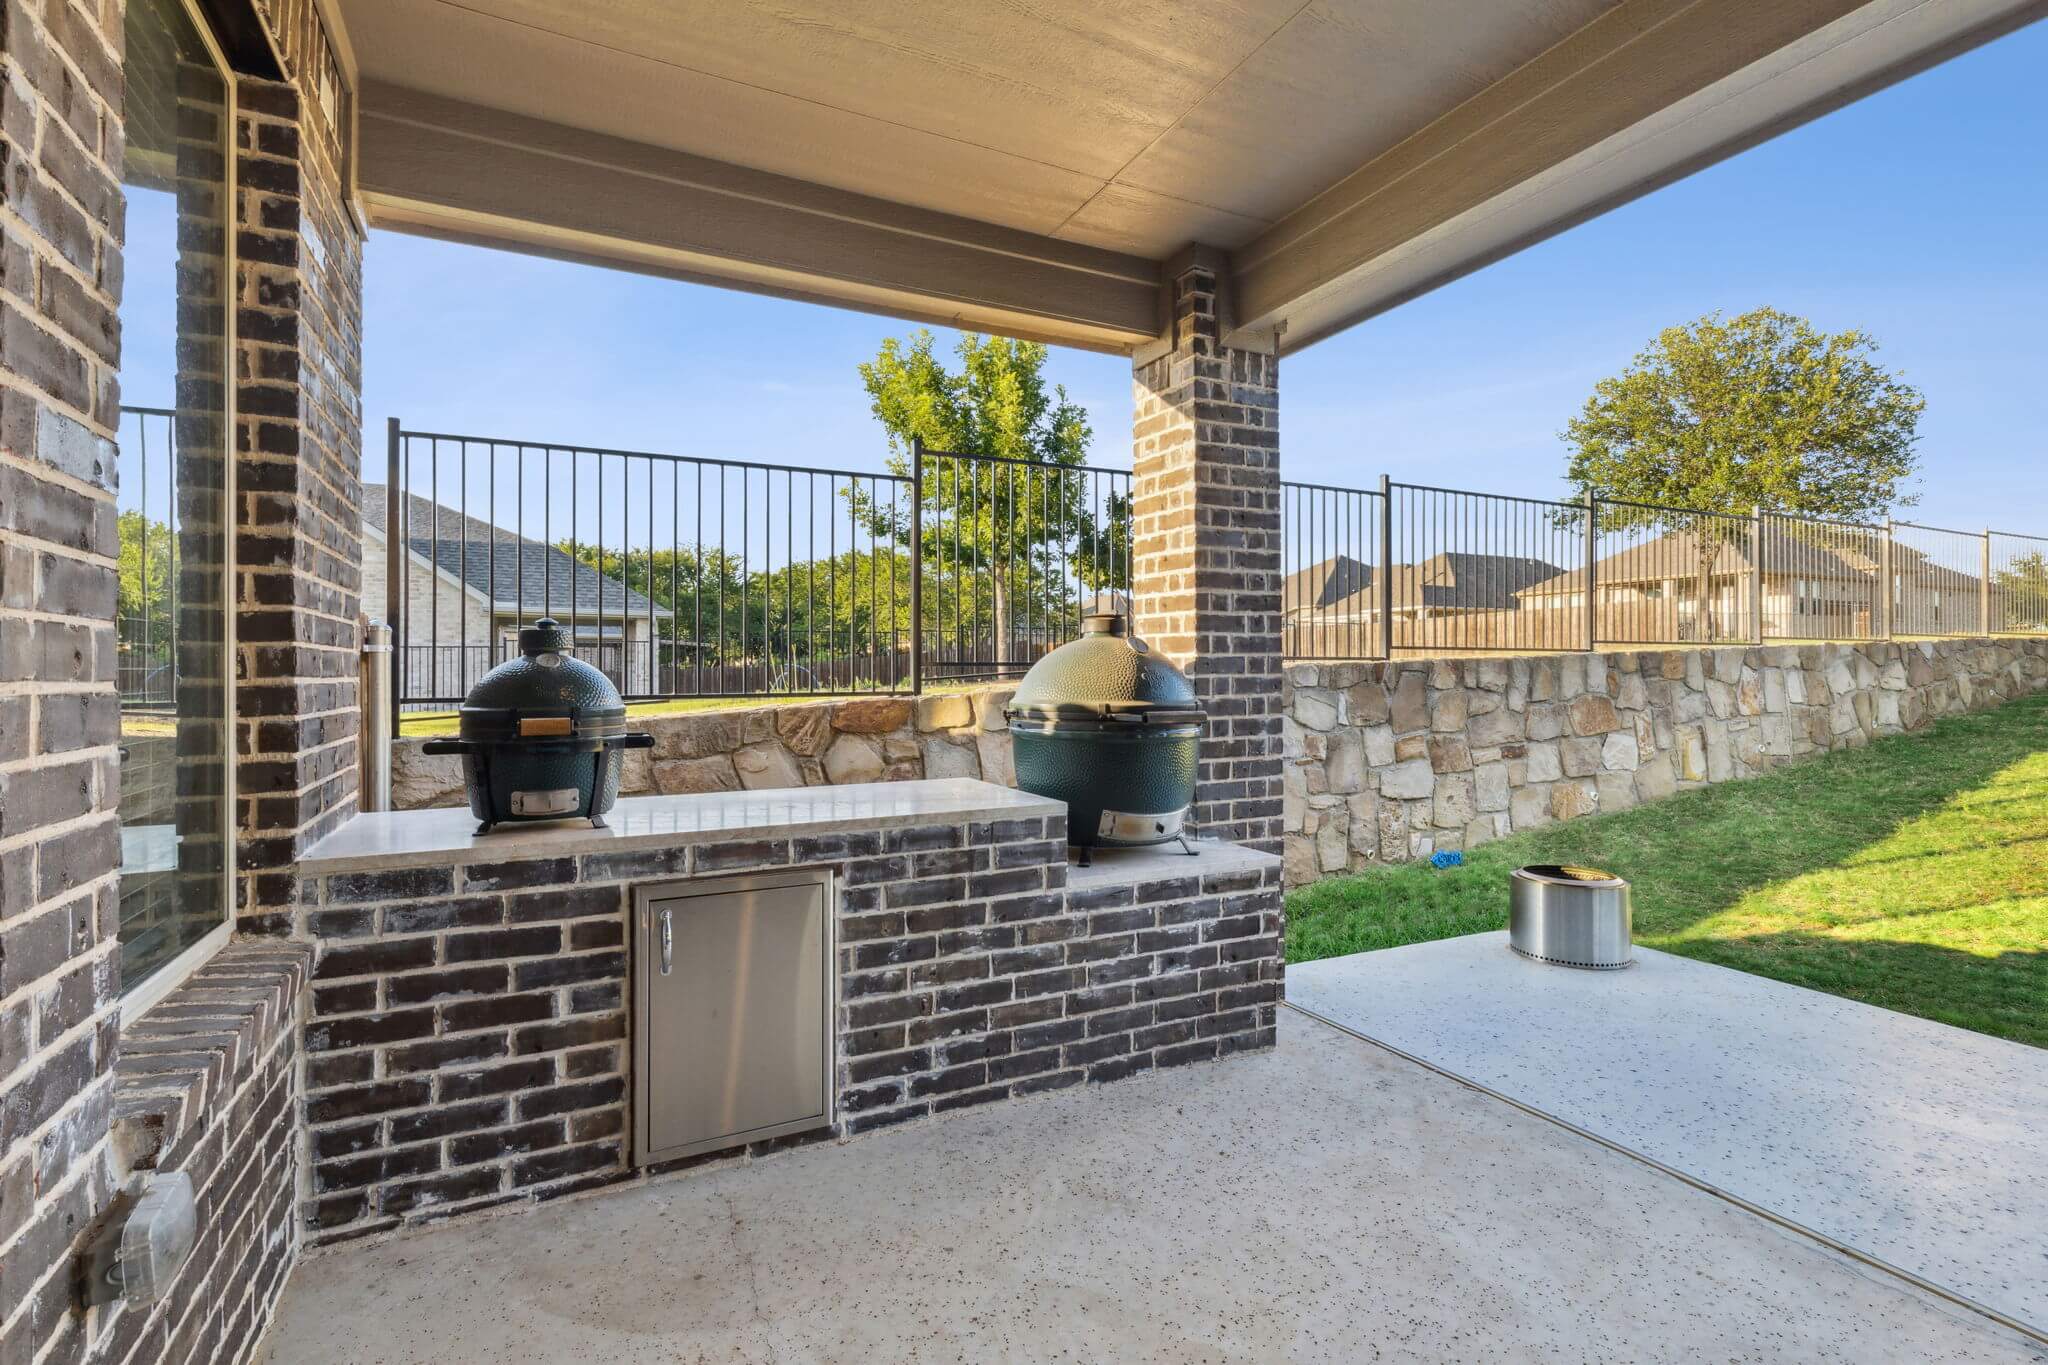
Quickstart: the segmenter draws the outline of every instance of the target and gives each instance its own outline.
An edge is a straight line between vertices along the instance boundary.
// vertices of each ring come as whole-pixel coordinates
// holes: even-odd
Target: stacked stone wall
[[[875,698],[780,705],[738,701],[732,710],[631,717],[631,725],[654,735],[655,748],[625,754],[621,794],[670,794],[959,777],[1016,785],[1004,709],[1014,689],[998,687],[912,698]],[[393,754],[393,805],[402,809],[465,804],[461,760],[423,754],[423,738],[397,740]]]
[[[1958,639],[1360,663],[1297,663],[1285,670],[1286,869],[1290,886],[1325,875],[1465,848],[1557,820],[1626,809],[1688,788],[1753,776],[1783,762],[1923,727],[1932,720],[2048,687],[2048,640]]]

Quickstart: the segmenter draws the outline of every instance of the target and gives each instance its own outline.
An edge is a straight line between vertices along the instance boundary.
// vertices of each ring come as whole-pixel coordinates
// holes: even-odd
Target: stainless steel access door
[[[836,1007],[831,874],[807,871],[641,887],[635,894],[635,1034],[636,1162],[644,1164],[827,1125],[833,1121],[833,1023]]]

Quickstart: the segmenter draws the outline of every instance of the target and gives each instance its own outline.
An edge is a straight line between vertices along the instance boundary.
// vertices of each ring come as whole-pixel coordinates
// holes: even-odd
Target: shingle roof
[[[1392,597],[1395,612],[1425,608],[1464,610],[1503,609],[1515,607],[1515,593],[1560,573],[1558,566],[1533,558],[1448,551],[1415,564],[1396,564],[1390,573]],[[1327,615],[1371,614],[1378,610],[1374,567],[1345,556],[1336,556],[1290,575],[1283,596],[1283,609]]]
[[[563,621],[629,618],[669,618],[671,611],[555,547],[537,542],[419,496],[408,494],[408,548],[495,602],[497,609],[518,614],[523,620],[549,614]],[[385,529],[388,494],[384,484],[363,484],[362,510],[365,523],[382,533]]]
[[[1369,588],[1373,580],[1373,567],[1346,555],[1336,555],[1289,574],[1283,582],[1283,604],[1286,609],[1329,607],[1342,599]]]

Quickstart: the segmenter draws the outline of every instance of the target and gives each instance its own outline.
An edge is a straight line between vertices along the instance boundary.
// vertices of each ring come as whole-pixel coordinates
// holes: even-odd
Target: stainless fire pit
[[[1605,871],[1577,866],[1539,865],[1516,869],[1511,876],[1509,946],[1518,953],[1535,960],[1577,968],[1611,970],[1632,965],[1630,883]]]

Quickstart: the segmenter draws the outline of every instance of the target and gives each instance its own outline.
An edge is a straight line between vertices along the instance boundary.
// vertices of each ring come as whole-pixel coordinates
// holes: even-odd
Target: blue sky
[[[1293,479],[1364,485],[1379,475],[1534,496],[1557,492],[1565,453],[1557,434],[1597,379],[1622,367],[1661,326],[1771,303],[1833,330],[1862,327],[1926,397],[1918,521],[2048,533],[2048,445],[2037,395],[2048,387],[2048,235],[2048,103],[2039,96],[2048,61],[2048,25],[2032,26],[1292,356],[1282,368],[1283,467]],[[377,232],[368,244],[365,407],[367,472],[382,478],[384,418],[395,414],[414,427],[758,460],[878,468],[884,446],[854,373],[885,336],[909,329],[888,319]],[[1052,369],[1093,415],[1097,463],[1129,463],[1130,366],[1118,357],[1058,351]]]

